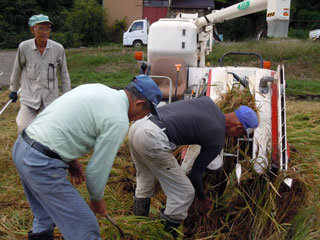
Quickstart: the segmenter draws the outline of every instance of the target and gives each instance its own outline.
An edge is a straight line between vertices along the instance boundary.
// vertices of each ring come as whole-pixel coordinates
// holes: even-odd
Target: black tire
[[[133,43],[133,47],[136,48],[142,47],[143,45],[142,41],[140,40],[135,40]]]

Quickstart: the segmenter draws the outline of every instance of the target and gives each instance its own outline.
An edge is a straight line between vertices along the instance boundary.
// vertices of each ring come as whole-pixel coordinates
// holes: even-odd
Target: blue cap
[[[29,18],[29,22],[28,22],[30,27],[32,27],[37,24],[39,23],[46,22],[47,22],[51,24],[53,23],[50,21],[48,16],[41,14],[37,15],[33,15],[33,16]]]
[[[153,109],[152,114],[158,116],[157,107],[157,106],[162,99],[162,93],[158,86],[157,85],[153,80],[153,79],[146,75],[139,75],[135,77],[134,77],[131,84],[145,97],[152,103]]]
[[[241,106],[236,110],[234,111],[237,117],[246,130],[247,134],[249,134],[251,133],[253,129],[258,127],[258,121],[257,114],[250,108],[246,106]]]

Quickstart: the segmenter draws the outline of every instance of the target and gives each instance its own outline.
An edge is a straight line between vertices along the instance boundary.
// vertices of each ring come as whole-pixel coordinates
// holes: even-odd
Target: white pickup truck
[[[123,45],[126,46],[140,47],[144,45],[147,45],[148,41],[148,35],[149,27],[150,25],[148,20],[147,19],[144,19],[140,20],[136,20],[132,22],[132,23],[126,32],[124,32],[123,37]]]

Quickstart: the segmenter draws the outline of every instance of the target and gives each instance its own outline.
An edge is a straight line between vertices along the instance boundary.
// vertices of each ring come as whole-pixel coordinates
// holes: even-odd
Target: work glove
[[[16,102],[18,98],[17,92],[11,92],[9,95],[9,99],[13,100],[12,101],[12,102]]]
[[[201,199],[200,201],[201,205],[199,207],[199,212],[203,214],[206,214],[212,207],[213,209],[213,203],[211,199],[207,197],[205,199]]]

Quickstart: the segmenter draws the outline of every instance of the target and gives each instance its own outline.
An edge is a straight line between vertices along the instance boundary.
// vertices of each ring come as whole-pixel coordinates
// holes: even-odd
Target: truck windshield
[[[143,22],[135,22],[132,26],[131,25],[130,32],[138,30],[143,30]]]

